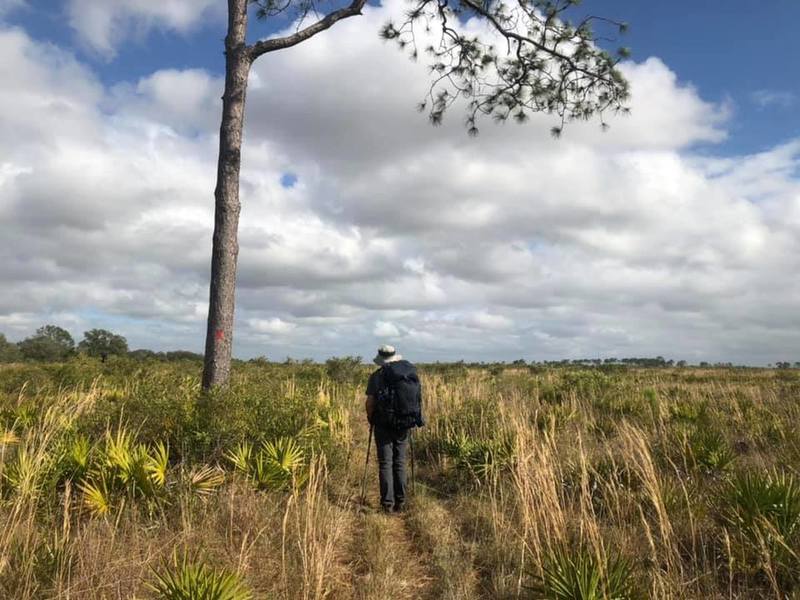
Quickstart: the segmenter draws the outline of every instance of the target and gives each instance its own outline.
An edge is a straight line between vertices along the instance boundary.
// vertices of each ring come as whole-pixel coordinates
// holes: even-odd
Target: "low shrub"
[[[596,554],[585,549],[575,551],[557,550],[548,555],[542,566],[541,575],[534,576],[534,584],[529,588],[532,592],[532,598],[546,600],[644,600],[645,596],[641,591],[636,573],[632,562],[618,555],[598,558]]]
[[[197,559],[191,559],[184,555],[180,558],[175,555],[171,563],[163,565],[160,569],[152,571],[153,580],[148,586],[158,600],[251,600],[252,594],[235,574],[210,567],[204,562]]]
[[[765,472],[745,472],[733,477],[723,495],[720,514],[725,525],[733,530],[739,543],[743,562],[758,571],[766,570],[783,581],[796,583],[800,572],[800,484],[794,475],[779,471]]]

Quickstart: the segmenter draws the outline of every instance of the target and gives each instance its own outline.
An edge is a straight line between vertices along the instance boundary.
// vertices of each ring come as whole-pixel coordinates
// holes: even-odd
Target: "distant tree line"
[[[25,361],[52,362],[61,362],[78,355],[85,355],[98,358],[104,363],[110,356],[124,356],[136,360],[151,360],[174,361],[186,360],[197,361],[203,360],[203,354],[184,350],[156,351],[145,349],[128,350],[127,338],[104,329],[92,329],[85,332],[82,340],[76,344],[71,334],[59,326],[48,324],[37,329],[35,334],[16,343],[10,341],[0,332],[0,364]],[[521,358],[512,361],[474,362],[457,361],[448,363],[429,363],[424,366],[431,368],[442,366],[456,366],[478,368],[528,367],[533,368],[599,368],[608,369],[629,367],[644,368],[681,368],[688,367],[711,368],[730,368],[745,367],[728,362],[702,362],[691,364],[685,360],[666,359],[660,355],[655,357],[595,358],[530,361]],[[361,356],[330,357],[325,363],[328,374],[334,380],[348,380],[354,377],[363,361]],[[768,366],[780,369],[800,369],[800,361],[778,361]],[[311,358],[297,359],[288,356],[282,363],[288,365],[312,365],[317,363]],[[267,364],[271,362],[265,355],[247,360],[251,364]],[[239,364],[246,361],[233,360]]]
[[[65,329],[56,325],[48,324],[37,329],[35,334],[22,340],[16,344],[7,340],[6,335],[0,334],[0,362],[15,362],[24,360],[46,362],[58,362],[66,360],[78,354],[100,358],[104,363],[109,356],[128,354],[128,345],[126,339],[122,336],[103,329],[94,329],[84,332],[84,338],[77,345],[71,334]]]
[[[684,368],[688,367],[701,368],[747,368],[749,365],[738,365],[731,362],[715,362],[701,361],[697,363],[691,363],[686,360],[665,359],[662,355],[653,358],[647,357],[567,359],[538,361],[534,360],[528,361],[522,358],[511,361],[471,362],[461,360],[449,363],[429,363],[429,367],[452,365],[474,368],[520,367],[539,368],[601,368],[605,369],[630,367],[643,368]],[[779,361],[767,366],[779,369],[800,369],[800,362]]]
[[[15,343],[8,340],[4,334],[0,333],[0,363],[6,363],[26,361],[41,362],[62,362],[78,355],[84,355],[98,358],[104,363],[110,356],[124,356],[140,360],[202,360],[202,354],[182,350],[163,352],[141,349],[129,351],[127,340],[123,336],[104,329],[92,329],[85,332],[82,340],[77,345],[69,331],[56,325],[48,324],[37,329],[35,334]]]

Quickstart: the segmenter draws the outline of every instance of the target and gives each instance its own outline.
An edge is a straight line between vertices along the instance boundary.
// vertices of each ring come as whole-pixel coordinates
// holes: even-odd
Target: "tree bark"
[[[239,182],[246,93],[249,71],[253,61],[265,53],[294,46],[329,28],[339,20],[360,14],[366,0],[353,0],[350,5],[332,12],[311,25],[286,37],[260,41],[248,48],[246,42],[249,0],[228,0],[228,32],[225,40],[226,76],[220,132],[217,182],[215,192],[215,224],[213,240],[210,292],[203,376],[203,390],[226,385],[230,377],[235,301],[235,287],[238,252],[238,224],[240,211]]]
[[[226,75],[219,143],[218,172],[215,193],[215,225],[213,239],[209,306],[203,378],[203,389],[227,385],[230,373],[232,349],[235,299],[235,286],[238,252],[238,225],[240,212],[239,183],[246,92],[251,60],[246,43],[248,0],[228,0],[228,31],[225,41]]]

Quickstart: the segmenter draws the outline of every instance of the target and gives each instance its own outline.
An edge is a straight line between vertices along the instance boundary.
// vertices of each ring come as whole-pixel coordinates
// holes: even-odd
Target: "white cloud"
[[[751,94],[751,98],[752,102],[762,109],[773,107],[786,109],[792,107],[795,103],[797,99],[794,93],[787,91],[771,90],[763,89],[755,91]]]
[[[394,323],[386,321],[377,321],[373,330],[373,336],[380,338],[393,339],[399,337],[401,333],[397,326]]]
[[[413,359],[501,358],[663,354],[679,358],[765,362],[787,359],[800,340],[800,285],[786,275],[800,268],[800,141],[750,156],[715,158],[691,148],[724,138],[726,109],[706,102],[656,58],[625,66],[633,88],[633,116],[614,120],[605,135],[595,123],[573,124],[557,142],[549,137],[550,118],[538,115],[526,126],[482,124],[479,138],[467,138],[458,113],[451,113],[442,127],[433,129],[414,109],[428,82],[424,65],[412,63],[373,34],[397,4],[365,9],[365,13],[290,51],[268,56],[257,63],[250,92],[243,169],[236,355],[315,356],[370,354],[377,339],[402,339],[402,352]],[[0,328],[14,339],[28,335],[40,324],[54,320],[76,328],[105,325],[126,334],[132,346],[201,348],[203,344],[221,80],[199,70],[163,70],[107,89],[71,54],[32,41],[23,31],[0,29],[0,77],[9,84],[0,89],[0,276]],[[159,26],[190,28],[197,23],[134,3],[121,12],[138,11]],[[279,184],[286,171],[299,176],[291,190]]]
[[[173,30],[178,32],[185,33],[211,19],[217,19],[224,14],[225,3],[217,0],[67,0],[67,16],[70,25],[86,45],[95,51],[109,58],[114,56],[118,47],[133,36],[141,36],[153,29]]]
[[[126,83],[116,85],[111,91],[111,96],[106,107],[127,120],[137,119],[146,122],[156,122],[182,133],[190,135],[196,132],[208,132],[217,127],[221,108],[221,97],[224,84],[222,78],[212,76],[205,71],[197,69],[184,70],[167,69],[158,71],[134,84]]]
[[[509,318],[505,316],[497,314],[491,314],[485,311],[481,311],[468,315],[464,322],[468,326],[483,331],[487,330],[491,331],[506,330],[511,330],[514,325],[513,321]]]
[[[269,319],[252,319],[248,321],[249,327],[254,331],[261,334],[280,335],[286,334],[295,329],[296,324],[288,322],[276,317]]]

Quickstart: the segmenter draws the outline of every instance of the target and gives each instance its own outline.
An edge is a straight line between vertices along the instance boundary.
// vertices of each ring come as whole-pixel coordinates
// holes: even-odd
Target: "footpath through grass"
[[[408,513],[388,516],[378,513],[375,457],[371,458],[367,504],[360,497],[367,432],[362,413],[362,390],[370,369],[356,366],[333,370],[315,365],[246,364],[237,366],[230,390],[203,399],[199,387],[200,364],[121,361],[105,363],[81,361],[60,365],[0,365],[0,598],[192,598],[216,588],[209,598],[433,598],[633,599],[638,598],[800,598],[800,377],[796,371],[708,369],[467,369],[460,365],[422,367],[427,427],[415,433],[417,488]]]

